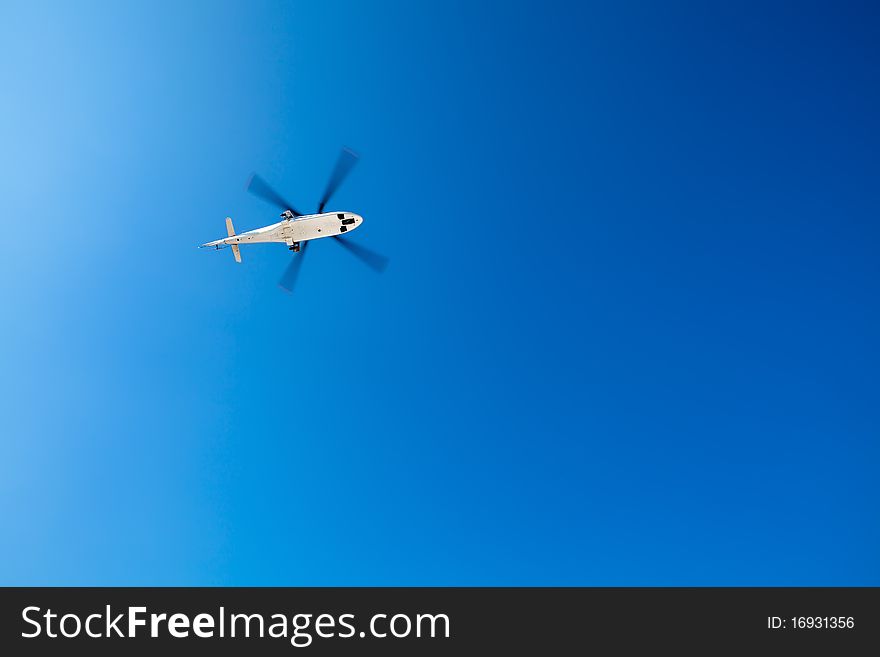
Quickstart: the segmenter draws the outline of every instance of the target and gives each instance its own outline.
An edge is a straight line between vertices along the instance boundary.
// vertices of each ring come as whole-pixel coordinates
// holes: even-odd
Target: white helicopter
[[[253,174],[246,185],[246,190],[282,209],[281,221],[271,225],[236,234],[230,217],[226,218],[227,237],[203,244],[200,248],[211,247],[215,249],[231,248],[236,262],[241,263],[240,246],[245,244],[278,242],[286,244],[291,251],[298,254],[286,269],[279,282],[280,288],[292,292],[309,241],[330,236],[370,267],[381,273],[387,265],[388,259],[361,246],[343,239],[342,235],[360,226],[364,220],[360,215],[349,212],[323,212],[326,204],[358,160],[358,155],[348,148],[343,148],[315,214],[301,214],[257,174]]]

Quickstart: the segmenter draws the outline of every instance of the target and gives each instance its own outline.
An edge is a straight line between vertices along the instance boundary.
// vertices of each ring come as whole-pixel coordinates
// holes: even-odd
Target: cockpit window
[[[342,222],[343,225],[350,225],[355,223],[355,220],[352,218],[348,218],[350,219],[343,219]]]

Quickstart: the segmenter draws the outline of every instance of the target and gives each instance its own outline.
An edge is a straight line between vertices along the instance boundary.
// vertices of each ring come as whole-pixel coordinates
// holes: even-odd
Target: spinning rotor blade
[[[299,212],[273,189],[262,177],[255,173],[252,174],[247,183],[245,189],[251,193],[270,203],[274,204],[283,211],[290,210],[296,216],[302,216]]]
[[[300,252],[294,256],[290,263],[285,270],[279,282],[279,287],[291,294],[294,288],[309,242],[307,241],[301,244]]]
[[[378,273],[382,273],[388,265],[390,259],[367,248],[344,239],[339,236],[334,236],[335,241],[346,249],[365,264]]]
[[[326,204],[346,177],[360,157],[353,151],[347,148],[343,148],[332,173],[323,196],[319,204],[317,212],[322,213]]]

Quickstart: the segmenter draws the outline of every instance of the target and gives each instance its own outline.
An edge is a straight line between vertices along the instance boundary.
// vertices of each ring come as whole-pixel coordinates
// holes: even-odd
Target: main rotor
[[[294,221],[306,215],[299,211],[260,176],[253,172],[244,189],[281,210],[281,219],[287,221]],[[322,214],[327,204],[360,158],[354,151],[346,147],[342,149],[317,207],[316,214]],[[353,242],[347,240],[339,235],[333,235],[334,240],[369,267],[380,273],[384,270],[388,262],[387,258]],[[288,292],[292,291],[309,242],[304,240],[300,246],[297,242],[291,249],[297,254],[283,273],[278,285]]]

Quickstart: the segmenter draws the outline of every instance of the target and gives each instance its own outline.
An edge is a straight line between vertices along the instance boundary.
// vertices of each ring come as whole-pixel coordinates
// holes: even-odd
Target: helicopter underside
[[[291,247],[295,247],[300,242],[339,235],[355,229],[363,223],[363,218],[359,215],[351,213],[339,213],[335,212],[315,215],[304,215],[297,219],[285,219],[280,222],[264,227],[234,235],[218,240],[204,244],[206,247],[226,245],[237,245],[253,243],[284,243]]]

